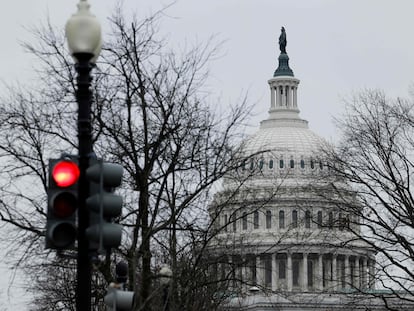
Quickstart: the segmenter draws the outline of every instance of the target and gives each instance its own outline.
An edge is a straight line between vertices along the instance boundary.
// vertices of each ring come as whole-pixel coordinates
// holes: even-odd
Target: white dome
[[[293,127],[284,127],[279,127],[263,128],[258,131],[247,139],[243,145],[243,149],[246,155],[250,155],[268,150],[275,154],[282,154],[288,156],[300,157],[301,156],[308,157],[315,156],[315,154],[324,142],[324,140],[307,128]]]

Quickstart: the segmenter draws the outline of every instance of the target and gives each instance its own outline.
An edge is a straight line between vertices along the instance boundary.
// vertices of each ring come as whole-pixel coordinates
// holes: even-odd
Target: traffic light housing
[[[108,289],[108,291],[104,298],[104,303],[108,306],[110,311],[129,311],[133,309],[135,301],[135,293],[131,291],[125,291],[120,289],[121,284],[115,283],[111,283]]]
[[[78,205],[78,200],[77,185],[80,174],[78,162],[76,156],[65,156],[58,159],[49,159],[48,183],[47,196],[47,205],[46,242],[46,248],[57,249],[67,249],[73,247],[77,236],[76,216],[76,212]]]
[[[132,291],[125,291],[126,283],[128,279],[128,263],[121,261],[116,266],[115,272],[116,278],[116,282],[111,283],[109,286],[108,291],[104,298],[104,302],[109,308],[108,310],[128,311],[132,310],[135,304],[135,293]]]
[[[86,235],[89,240],[90,249],[100,251],[114,247],[118,247],[121,243],[122,231],[122,226],[113,222],[113,219],[121,215],[122,206],[123,202],[122,197],[113,193],[115,187],[119,186],[122,182],[123,168],[121,165],[105,162],[101,159],[90,159],[89,167],[86,172],[86,176],[89,181],[89,194],[86,203],[89,213],[89,226],[86,230]]]

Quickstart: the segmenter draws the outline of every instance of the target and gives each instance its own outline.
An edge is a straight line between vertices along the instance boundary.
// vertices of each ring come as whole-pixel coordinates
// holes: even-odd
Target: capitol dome
[[[278,176],[300,184],[309,177],[313,177],[320,174],[327,169],[326,164],[320,156],[320,148],[328,143],[309,129],[307,121],[300,118],[297,100],[297,90],[300,81],[293,76],[288,64],[289,59],[287,55],[278,61],[284,63],[284,68],[289,68],[291,75],[286,75],[286,69],[283,76],[279,74],[280,65],[273,78],[268,81],[271,97],[269,114],[267,119],[261,121],[259,130],[244,141],[241,146],[243,162],[241,168],[242,173],[249,176],[249,180],[245,182],[245,186],[253,186],[258,179],[273,179]],[[237,187],[239,174],[235,177],[229,175],[224,182],[225,189]]]
[[[222,190],[216,194],[209,210],[218,233],[210,244],[211,254],[220,258],[220,265],[214,268],[222,275],[230,275],[233,281],[230,290],[238,292],[239,298],[248,293],[251,286],[259,288],[262,292],[284,293],[290,295],[300,293],[316,297],[322,292],[329,293],[345,292],[351,289],[372,289],[374,285],[370,277],[375,266],[375,252],[355,237],[355,232],[360,231],[359,220],[347,208],[336,204],[331,185],[338,181],[330,175],[330,171],[319,151],[327,142],[310,130],[307,122],[299,116],[297,93],[299,82],[290,68],[288,55],[281,49],[279,64],[272,78],[267,81],[270,87],[270,106],[268,118],[261,122],[259,130],[244,141],[241,146],[241,165],[235,172],[225,178]],[[350,195],[350,191],[344,188],[344,195]],[[295,310],[302,310],[298,301]]]

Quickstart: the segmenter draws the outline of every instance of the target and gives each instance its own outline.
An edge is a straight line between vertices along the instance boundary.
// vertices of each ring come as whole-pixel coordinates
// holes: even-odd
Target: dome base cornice
[[[271,115],[269,119],[261,121],[260,126],[261,129],[265,129],[279,127],[287,127],[302,128],[307,129],[308,127],[308,121],[302,119],[296,118],[289,118],[287,114],[291,114],[293,112],[288,110],[285,117],[278,111],[274,114],[278,113],[277,118],[272,118],[272,111],[270,111],[270,115]]]

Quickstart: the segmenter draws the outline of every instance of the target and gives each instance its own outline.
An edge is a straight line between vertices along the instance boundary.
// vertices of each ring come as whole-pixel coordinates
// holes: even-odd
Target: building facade
[[[216,272],[219,277],[232,279],[227,309],[234,310],[384,310],[381,301],[369,294],[375,292],[375,252],[352,232],[358,232],[358,219],[336,200],[331,187],[334,182],[337,189],[343,187],[343,195],[353,195],[345,186],[330,176],[329,166],[320,155],[320,149],[326,142],[309,129],[307,121],[302,119],[299,114],[298,89],[300,81],[294,75],[289,65],[289,58],[286,50],[281,48],[278,67],[268,82],[270,89],[270,108],[268,118],[262,121],[259,130],[242,144],[243,162],[237,172],[226,178],[221,192],[217,194],[210,212],[217,223],[220,232],[212,243],[213,255],[220,259]]]

